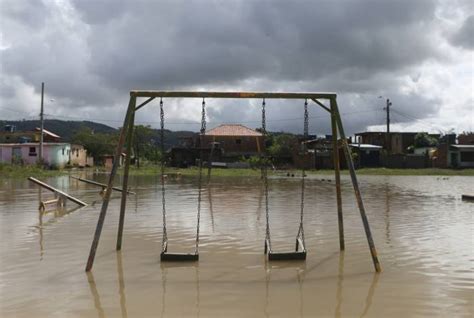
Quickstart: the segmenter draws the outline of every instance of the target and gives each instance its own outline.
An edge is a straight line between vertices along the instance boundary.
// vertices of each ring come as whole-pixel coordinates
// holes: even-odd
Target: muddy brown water
[[[159,264],[162,232],[161,197],[158,177],[132,177],[131,184],[137,194],[128,199],[122,252],[114,252],[120,201],[117,191],[111,200],[93,270],[87,275],[84,269],[101,204],[97,188],[65,176],[44,180],[92,205],[81,209],[49,212],[42,216],[38,211],[38,200],[53,197],[50,193],[27,181],[0,180],[0,317],[395,317],[472,317],[474,284],[473,221],[474,204],[461,201],[461,194],[472,192],[474,177],[436,177],[360,176],[360,185],[383,271],[375,275],[359,214],[349,179],[343,178],[343,199],[346,251],[341,253],[339,249],[334,181],[329,176],[314,176],[307,179],[305,210],[305,229],[308,254],[306,262],[289,262],[267,263],[263,254],[263,242],[265,235],[265,208],[260,180],[255,178],[214,178],[203,194],[201,225],[200,260],[195,264]],[[192,252],[196,228],[197,186],[194,178],[167,181],[167,195],[169,251]],[[300,184],[298,178],[272,178],[270,185],[270,219],[273,250],[285,250],[293,248],[298,225],[300,202]],[[83,177],[103,182],[107,176],[90,174]]]

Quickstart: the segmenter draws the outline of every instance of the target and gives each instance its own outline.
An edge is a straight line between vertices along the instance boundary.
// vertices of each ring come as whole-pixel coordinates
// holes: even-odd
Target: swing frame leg
[[[351,179],[355,194],[360,214],[363,224],[372,259],[376,272],[382,272],[381,266],[378,259],[377,253],[371,232],[370,227],[361,195],[355,171],[354,165],[347,141],[344,131],[340,114],[338,108],[337,103],[335,98],[332,98],[330,102],[332,111],[335,115],[338,128],[341,139],[345,157],[349,170]]]
[[[340,168],[339,147],[338,140],[337,117],[336,110],[332,102],[331,104],[331,125],[332,131],[333,161],[335,176],[336,198],[337,205],[338,221],[339,238],[340,248],[341,251],[345,250],[344,228],[343,221],[342,198],[341,191]]]
[[[116,150],[112,167],[102,205],[92,244],[91,245],[90,251],[85,271],[88,272],[92,269],[103,226],[109,203],[112,190],[113,183],[118,167],[123,146],[125,142],[125,136],[130,125],[129,124],[132,114],[135,110],[136,101],[136,97],[133,95],[131,95],[126,115],[124,121],[122,130],[120,134],[119,141]]]
[[[127,137],[126,142],[126,154],[124,172],[123,180],[122,189],[128,189],[129,170],[131,159],[131,147],[133,136],[134,125],[135,113],[135,109],[131,115],[130,121],[128,127]],[[122,247],[122,240],[124,223],[126,204],[128,191],[122,191],[120,211],[119,224],[117,236],[116,250],[119,251]]]

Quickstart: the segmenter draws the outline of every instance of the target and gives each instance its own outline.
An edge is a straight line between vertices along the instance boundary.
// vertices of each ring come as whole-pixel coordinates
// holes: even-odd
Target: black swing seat
[[[268,260],[271,261],[281,261],[302,260],[306,260],[306,255],[307,253],[303,243],[301,239],[299,237],[296,241],[296,247],[294,252],[272,252],[274,251],[268,249],[269,244],[267,239],[265,242],[265,253],[268,254]],[[301,249],[300,251],[298,250]]]
[[[199,259],[199,255],[197,252],[193,253],[168,253],[167,250],[168,244],[167,240],[164,244],[164,249],[161,253],[160,256],[160,260],[166,262],[191,262],[198,261]]]
[[[160,255],[160,260],[163,262],[191,262],[198,261],[199,259],[199,254],[195,253],[172,253],[162,252]]]

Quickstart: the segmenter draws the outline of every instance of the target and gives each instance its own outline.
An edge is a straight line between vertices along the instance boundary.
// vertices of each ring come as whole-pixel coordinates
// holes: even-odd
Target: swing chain
[[[163,226],[162,252],[165,252],[167,239],[166,216],[165,192],[165,179],[164,175],[165,167],[165,159],[164,152],[165,154],[164,135],[164,114],[163,101],[161,97],[160,99],[160,139],[161,161],[161,177],[162,199],[162,204]]]
[[[205,107],[206,107],[205,99],[203,97],[202,106],[201,120],[200,141],[200,153],[199,168],[198,191],[198,196],[197,219],[197,227],[196,238],[195,253],[198,253],[199,240],[200,228],[200,212],[201,208],[202,186],[202,179],[203,157],[203,146],[204,138],[206,130],[206,111]]]
[[[261,158],[262,172],[262,177],[264,185],[265,204],[266,224],[266,240],[268,240],[268,250],[271,251],[270,227],[269,224],[269,208],[268,187],[267,164],[268,159],[266,153],[266,149],[264,154]],[[265,147],[266,141],[266,137],[267,133],[266,128],[266,116],[265,105],[266,107],[265,99],[263,99],[262,104],[262,126],[263,144]]]
[[[305,99],[304,108],[304,141],[307,141],[309,134],[309,121],[308,104],[307,99]]]
[[[305,160],[303,160],[302,174],[301,189],[301,198],[300,223],[297,238],[301,237],[304,246],[305,245],[305,241],[303,223],[304,215],[305,183],[305,165],[304,167]],[[307,147],[306,143],[308,139],[309,131],[309,123],[308,104],[307,99],[305,99],[304,108],[304,121],[303,142],[303,146],[302,148],[303,156],[306,156],[306,151]]]

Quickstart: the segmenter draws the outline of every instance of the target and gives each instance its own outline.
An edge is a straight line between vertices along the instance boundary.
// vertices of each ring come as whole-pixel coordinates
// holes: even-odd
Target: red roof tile
[[[224,124],[210,130],[205,133],[206,135],[215,136],[262,136],[262,134],[254,130],[239,124]]]

